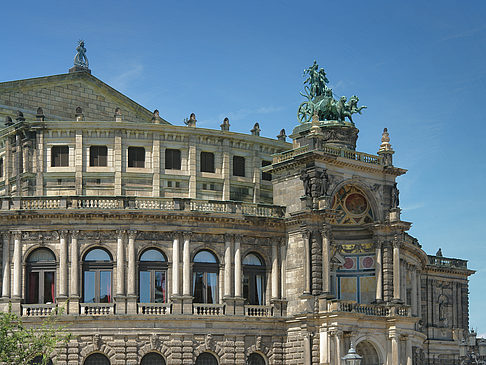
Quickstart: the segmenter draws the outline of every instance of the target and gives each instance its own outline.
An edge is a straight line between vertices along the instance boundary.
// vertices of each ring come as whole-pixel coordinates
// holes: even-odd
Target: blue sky
[[[2,4],[0,82],[67,72],[72,65],[77,39],[85,39],[92,74],[150,109],[159,109],[161,116],[174,124],[180,124],[192,112],[196,113],[199,127],[218,128],[224,117],[229,116],[232,131],[249,132],[255,122],[259,122],[264,136],[275,137],[282,127],[289,133],[296,124],[297,107],[304,99],[298,94],[302,89],[302,71],[315,60],[326,70],[332,88],[337,95],[359,95],[361,104],[369,107],[355,120],[359,130],[358,150],[376,154],[383,128],[388,127],[395,152],[395,164],[410,171],[399,179],[404,220],[414,222],[410,233],[418,238],[426,251],[433,255],[440,246],[445,256],[468,259],[470,268],[478,271],[470,281],[470,325],[486,334],[486,313],[480,304],[486,302],[486,256],[484,212],[485,205],[486,159],[483,149],[486,132],[484,112],[486,84],[486,1],[372,1],[220,1],[85,1],[81,2],[61,1],[16,1]]]

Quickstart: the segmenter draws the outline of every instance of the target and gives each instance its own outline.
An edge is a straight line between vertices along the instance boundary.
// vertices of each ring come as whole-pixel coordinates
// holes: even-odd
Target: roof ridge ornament
[[[315,60],[313,65],[304,70],[304,76],[307,75],[307,79],[304,82],[304,93],[300,94],[308,99],[299,106],[297,115],[300,123],[307,123],[311,121],[314,114],[317,113],[319,121],[332,121],[342,125],[346,124],[345,119],[347,117],[353,127],[354,125],[352,118],[352,114],[359,113],[367,107],[365,106],[358,107],[359,98],[355,95],[351,96],[348,101],[345,96],[340,97],[339,100],[334,99],[332,89],[327,86],[329,81],[323,68],[319,68]]]
[[[86,54],[87,51],[85,47],[85,43],[83,39],[78,41],[78,45],[76,48],[77,53],[76,54],[73,62],[74,66],[68,71],[71,72],[75,72],[79,71],[90,72],[89,67],[89,63]]]

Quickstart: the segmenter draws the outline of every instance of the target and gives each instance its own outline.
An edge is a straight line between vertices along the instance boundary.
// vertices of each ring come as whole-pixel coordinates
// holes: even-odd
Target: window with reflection
[[[265,281],[265,271],[266,271],[264,263],[260,256],[255,253],[250,253],[243,259],[243,295],[249,305],[264,305]]]
[[[159,354],[154,352],[151,352],[147,354],[142,358],[140,365],[165,365],[166,363],[163,357]]]
[[[55,282],[56,262],[54,254],[48,248],[40,248],[33,251],[28,257],[26,263],[27,280],[26,287],[26,304],[43,304],[54,303],[55,299]]]
[[[84,362],[84,365],[110,365],[110,362],[108,358],[104,355],[100,353],[95,353],[90,355],[89,355]]]
[[[212,354],[207,352],[203,352],[198,356],[196,360],[195,365],[218,365],[218,362],[216,358]]]
[[[214,254],[206,250],[204,250],[197,253],[194,258],[193,273],[193,294],[195,303],[199,303],[216,304],[218,301],[217,294],[218,296],[218,276],[219,266],[218,261]]]
[[[247,364],[250,365],[264,365],[266,364],[264,359],[260,354],[256,353],[252,353],[248,358],[247,360]]]
[[[163,253],[158,250],[152,249],[145,250],[140,257],[139,268],[139,303],[165,303],[167,300],[166,281],[167,277],[167,260]]]
[[[91,250],[84,256],[83,263],[83,303],[112,303],[112,275],[113,263],[111,255],[106,250],[97,248]]]

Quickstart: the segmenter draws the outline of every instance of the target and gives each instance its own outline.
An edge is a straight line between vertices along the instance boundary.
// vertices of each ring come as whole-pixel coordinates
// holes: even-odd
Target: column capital
[[[402,242],[400,238],[400,235],[396,234],[397,235],[394,235],[392,242],[393,248],[401,248],[402,246]]]
[[[186,231],[182,232],[183,241],[184,240],[190,240],[193,234],[193,232],[191,231]]]
[[[69,234],[69,230],[65,229],[61,229],[63,230],[58,230],[58,234],[60,239],[66,239],[68,234]]]
[[[324,238],[325,235],[328,239],[332,239],[332,228],[329,224],[325,223],[324,225],[323,223],[321,230],[320,229],[321,234]]]
[[[2,239],[5,240],[9,240],[11,236],[12,232],[8,231],[5,231],[1,232]]]
[[[305,228],[301,230],[302,238],[305,239],[310,239],[310,237],[312,232],[309,228]]]
[[[125,236],[127,232],[126,230],[118,230],[116,231],[117,235],[118,240],[119,239],[123,239],[124,235]]]
[[[241,244],[243,237],[243,235],[239,234],[235,234],[237,235],[234,235],[234,238],[235,242],[240,242]]]
[[[78,230],[70,230],[69,232],[71,235],[72,239],[76,239],[79,238],[80,231]]]
[[[135,230],[128,230],[128,235],[129,239],[133,239],[132,240],[136,239],[137,233],[139,233]]]
[[[181,238],[181,232],[177,231],[174,231],[169,233],[172,238],[173,241],[178,240],[182,239]]]
[[[224,233],[224,241],[227,242],[232,242],[234,240],[235,236],[234,234],[230,234],[226,233],[225,235]]]
[[[21,240],[21,238],[22,232],[20,231],[12,231],[10,232],[14,240]]]

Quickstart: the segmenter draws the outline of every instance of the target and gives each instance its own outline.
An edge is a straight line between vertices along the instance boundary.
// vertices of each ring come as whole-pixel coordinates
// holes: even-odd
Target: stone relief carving
[[[93,336],[92,343],[93,341],[93,346],[95,350],[99,350],[102,344],[101,336],[98,334],[94,334]]]
[[[313,198],[318,198],[327,195],[329,184],[329,178],[327,174],[326,169],[320,169],[316,168],[316,169],[305,170],[301,172],[300,178],[303,182],[304,188],[304,193],[306,197]]]

